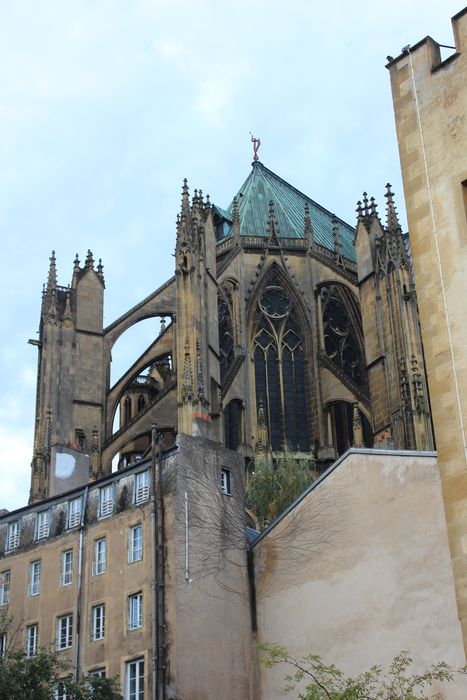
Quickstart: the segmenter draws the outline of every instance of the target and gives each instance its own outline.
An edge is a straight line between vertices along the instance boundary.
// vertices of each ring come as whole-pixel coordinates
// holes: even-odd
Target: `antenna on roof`
[[[258,157],[257,152],[261,144],[260,138],[255,138],[251,132],[249,132],[251,137],[251,141],[253,144],[253,159],[255,162],[258,161]]]

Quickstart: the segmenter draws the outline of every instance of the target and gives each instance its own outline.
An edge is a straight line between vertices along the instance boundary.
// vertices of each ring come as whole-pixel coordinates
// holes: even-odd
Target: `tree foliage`
[[[257,460],[254,467],[254,471],[248,478],[246,488],[247,507],[255,514],[261,529],[277,517],[309,486],[316,474],[313,470],[313,462],[311,458],[307,460],[296,459],[290,455],[286,454],[274,462],[266,459]]]
[[[326,665],[319,656],[309,655],[296,659],[284,648],[276,644],[259,644],[260,661],[267,669],[283,663],[294,670],[283,678],[286,683],[285,692],[297,691],[299,700],[426,700],[440,698],[440,694],[432,695],[430,689],[434,682],[451,682],[457,674],[467,675],[467,667],[454,669],[445,662],[435,664],[421,674],[413,673],[412,667],[413,661],[408,652],[403,651],[395,657],[385,674],[381,666],[374,666],[354,678],[345,676],[335,665]]]
[[[26,657],[24,651],[18,650],[8,650],[0,661],[0,700],[51,700],[54,696],[54,690],[64,684],[67,692],[67,700],[121,700],[122,696],[119,691],[119,685],[116,678],[101,678],[92,676],[82,677],[75,682],[67,666],[56,651],[48,648],[40,648],[33,657]]]

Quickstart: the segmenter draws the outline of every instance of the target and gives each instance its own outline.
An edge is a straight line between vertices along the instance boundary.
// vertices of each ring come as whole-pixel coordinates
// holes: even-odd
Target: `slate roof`
[[[259,160],[253,163],[251,172],[236,195],[240,220],[240,235],[266,237],[268,233],[269,201],[273,202],[280,237],[291,238],[304,238],[304,218],[305,204],[308,202],[315,243],[334,251],[334,243],[332,231],[332,213],[295,188],[263,165]],[[355,261],[354,227],[337,218],[342,245],[342,253],[348,260]],[[233,203],[225,210],[215,207],[218,213],[225,221],[223,240],[230,235]]]

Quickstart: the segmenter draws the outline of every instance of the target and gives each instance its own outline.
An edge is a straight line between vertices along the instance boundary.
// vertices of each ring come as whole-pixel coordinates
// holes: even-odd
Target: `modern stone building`
[[[54,253],[43,295],[40,322],[36,423],[29,507],[0,517],[0,601],[22,630],[16,639],[30,651],[53,640],[79,673],[120,674],[126,699],[280,698],[278,677],[257,668],[253,661],[255,640],[283,642],[296,655],[316,652],[354,674],[409,647],[421,665],[444,659],[458,666],[465,662],[462,627],[465,580],[464,484],[466,455],[462,423],[463,342],[462,306],[466,188],[465,109],[467,13],[453,18],[457,52],[441,63],[437,45],[429,37],[390,62],[411,237],[401,231],[391,187],[387,185],[384,215],[366,192],[358,203],[356,227],[345,223],[256,160],[242,186],[224,209],[184,183],[176,234],[174,276],[109,326],[103,327],[104,267],[89,252],[83,266],[76,258],[69,287],[58,285]],[[312,463],[320,476],[305,494],[259,537],[247,545],[243,478],[258,457],[273,460],[284,454]],[[110,386],[111,348],[129,327],[151,316],[163,318],[160,333],[117,382]],[[446,697],[466,697],[459,681]],[[439,472],[431,416],[432,406],[440,463]]]

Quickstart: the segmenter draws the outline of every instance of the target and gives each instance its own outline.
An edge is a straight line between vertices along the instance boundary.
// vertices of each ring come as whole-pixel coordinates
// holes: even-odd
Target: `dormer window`
[[[50,510],[38,512],[36,518],[36,539],[38,540],[47,538],[49,536],[50,526]]]

